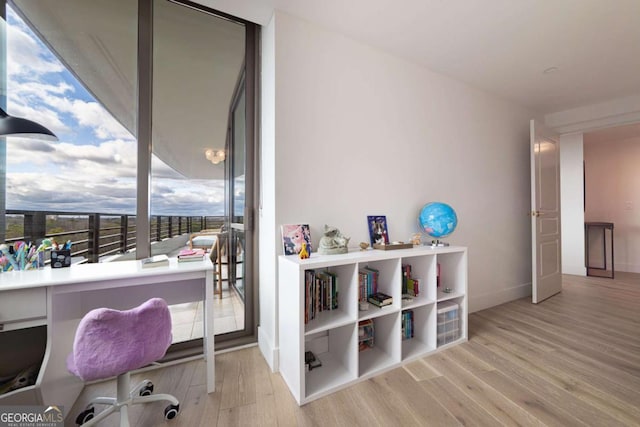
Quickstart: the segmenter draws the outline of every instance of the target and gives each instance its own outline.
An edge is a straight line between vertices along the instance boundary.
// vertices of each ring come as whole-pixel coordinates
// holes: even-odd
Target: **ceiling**
[[[316,23],[454,78],[545,114],[640,93],[640,0],[405,0],[401,2],[390,0],[199,0],[199,2],[262,24],[268,23],[274,8]],[[543,72],[554,67],[554,72]]]

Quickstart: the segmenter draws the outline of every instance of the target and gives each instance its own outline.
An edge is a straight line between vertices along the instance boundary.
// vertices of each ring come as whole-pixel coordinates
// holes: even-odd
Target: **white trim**
[[[548,114],[545,115],[545,125],[562,134],[577,132],[585,132],[610,127],[623,125],[640,122],[640,94],[637,94],[596,104],[588,105],[576,108]]]
[[[258,326],[258,345],[262,354],[270,368],[272,372],[279,372],[279,349],[274,347],[272,342],[269,338],[264,328]]]
[[[532,284],[530,282],[524,284],[518,285],[495,292],[488,293],[478,296],[474,296],[470,295],[468,301],[469,313],[471,313],[495,306],[518,299],[530,296],[532,292]]]
[[[258,343],[254,342],[248,344],[236,346],[229,348],[221,350],[216,351],[214,355],[218,355],[236,351],[249,348],[254,347],[258,345]]]
[[[640,273],[640,264],[629,263],[619,262],[615,262],[615,272]]]

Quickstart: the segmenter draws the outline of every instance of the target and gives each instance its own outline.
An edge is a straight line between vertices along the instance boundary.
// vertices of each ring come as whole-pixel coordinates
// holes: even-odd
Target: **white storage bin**
[[[451,301],[447,301],[438,304],[437,309],[437,345],[439,346],[447,344],[456,340],[460,337],[460,314],[459,305],[456,303]]]

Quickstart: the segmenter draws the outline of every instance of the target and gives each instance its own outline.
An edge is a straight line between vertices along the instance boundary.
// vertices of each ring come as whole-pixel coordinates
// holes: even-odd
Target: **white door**
[[[561,265],[560,195],[560,166],[559,139],[557,135],[549,131],[531,119],[531,181],[532,203],[531,213],[532,229],[532,303],[538,303],[561,291],[562,286]]]

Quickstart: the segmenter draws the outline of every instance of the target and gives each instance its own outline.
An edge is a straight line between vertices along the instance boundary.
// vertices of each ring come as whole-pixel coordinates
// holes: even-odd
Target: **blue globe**
[[[446,236],[452,233],[455,229],[457,225],[457,216],[452,207],[447,204],[439,202],[432,202],[425,205],[420,212],[418,220],[422,231],[434,238],[438,239]]]

